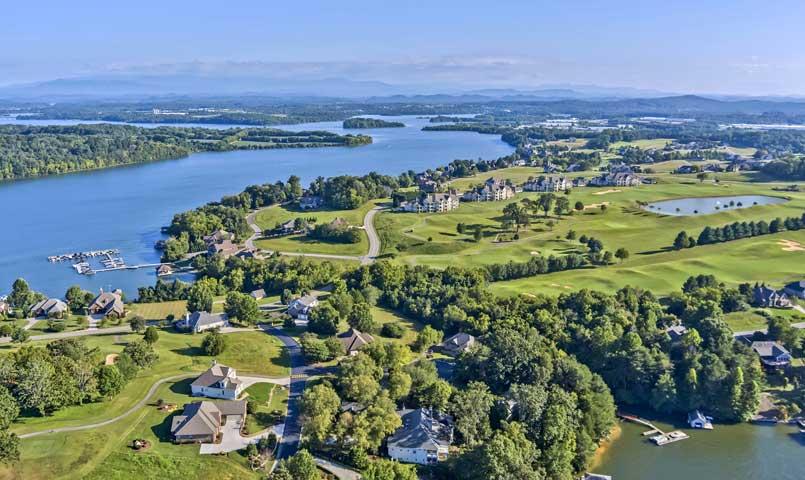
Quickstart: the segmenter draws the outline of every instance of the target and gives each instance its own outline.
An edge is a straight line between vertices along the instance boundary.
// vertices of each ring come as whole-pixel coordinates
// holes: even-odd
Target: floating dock
[[[643,436],[648,436],[650,441],[659,446],[665,445],[690,438],[687,434],[681,431],[673,431],[668,433],[664,432],[647,420],[631,415],[619,413],[616,415],[625,420],[640,424],[649,428],[650,430],[642,433]]]

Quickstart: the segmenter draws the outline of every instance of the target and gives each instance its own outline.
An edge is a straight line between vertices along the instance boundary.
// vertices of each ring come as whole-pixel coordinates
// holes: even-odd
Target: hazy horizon
[[[433,5],[390,5],[383,2],[352,1],[337,3],[304,0],[291,5],[276,6],[266,2],[239,2],[237,10],[208,1],[159,3],[148,0],[134,4],[109,4],[92,0],[76,5],[47,1],[16,5],[8,11],[0,42],[14,46],[0,52],[0,86],[80,78],[126,79],[133,76],[159,78],[183,75],[201,78],[223,77],[314,80],[341,79],[353,82],[382,82],[412,93],[445,93],[494,88],[530,89],[570,85],[588,85],[646,90],[660,93],[759,96],[805,96],[805,51],[793,47],[801,42],[800,25],[805,16],[805,3],[786,0],[771,3],[749,0],[736,5],[722,0],[707,3],[684,0],[671,4],[622,0],[604,3],[580,0],[567,4],[516,1],[499,4],[450,0]]]

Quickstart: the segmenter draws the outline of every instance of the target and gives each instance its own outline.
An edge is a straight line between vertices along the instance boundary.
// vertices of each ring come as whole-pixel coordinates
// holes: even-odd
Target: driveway
[[[257,443],[260,438],[266,437],[271,433],[277,434],[277,431],[269,430],[260,434],[249,437],[241,436],[240,431],[242,425],[243,417],[235,415],[227,417],[226,423],[221,427],[222,433],[221,442],[216,444],[201,444],[199,454],[215,454],[226,453],[246,448],[250,444]]]
[[[273,378],[254,376],[248,376],[238,375],[238,378],[243,382],[244,386],[243,388],[245,389],[255,384],[264,383],[270,383],[284,386],[288,386],[290,382],[290,377],[277,378]]]

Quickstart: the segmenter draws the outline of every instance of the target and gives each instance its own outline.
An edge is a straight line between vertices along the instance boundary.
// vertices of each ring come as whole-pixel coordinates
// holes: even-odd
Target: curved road
[[[364,265],[370,264],[374,262],[376,258],[380,254],[381,244],[380,238],[374,226],[374,218],[377,213],[385,208],[377,205],[366,213],[363,222],[363,227],[367,235],[369,243],[369,248],[367,254],[362,256],[356,256],[329,254],[286,252],[279,252],[280,255],[342,260],[352,260],[359,261]],[[246,248],[262,250],[255,246],[254,242],[263,232],[256,223],[256,217],[259,212],[268,208],[274,208],[275,205],[254,211],[247,215],[246,220],[253,233],[244,243]]]

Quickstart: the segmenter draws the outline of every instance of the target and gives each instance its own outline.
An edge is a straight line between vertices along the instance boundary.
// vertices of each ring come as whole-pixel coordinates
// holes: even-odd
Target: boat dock
[[[679,441],[690,438],[687,434],[681,431],[664,432],[659,428],[647,420],[631,415],[619,413],[616,415],[625,420],[640,424],[649,428],[650,429],[642,433],[642,435],[650,437],[649,440],[659,446],[661,446]]]
[[[46,258],[49,262],[54,263],[65,261],[77,261],[82,262],[88,259],[99,257],[110,257],[113,255],[119,255],[120,251],[117,249],[107,249],[105,250],[101,250],[81,252],[77,252],[66,254],[50,256]]]

